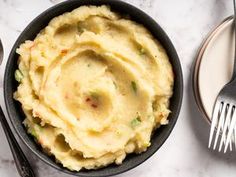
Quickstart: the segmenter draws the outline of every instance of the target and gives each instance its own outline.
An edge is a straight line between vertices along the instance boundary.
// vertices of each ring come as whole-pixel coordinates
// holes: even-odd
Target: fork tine
[[[216,125],[218,121],[219,108],[220,108],[221,103],[217,101],[216,101],[215,105],[213,109],[213,113],[211,122],[211,126],[209,139],[208,148],[212,147],[211,146],[211,144],[212,140]]]
[[[230,119],[229,120],[231,121],[228,122],[227,129],[228,131],[227,132],[229,133],[229,130],[233,116],[235,110],[235,106],[233,106],[232,109],[232,111],[230,115]],[[233,133],[232,134],[232,135],[229,141],[229,147],[230,151],[232,151],[232,147]],[[228,150],[226,148],[226,151],[224,153]],[[228,136],[227,134],[226,136]],[[226,143],[225,144],[226,146]]]
[[[232,144],[233,142],[232,141],[233,131],[229,142],[229,148],[231,152],[232,150]],[[226,151],[227,151],[227,150],[226,149]]]
[[[236,143],[235,140],[235,135],[236,131],[235,133],[235,128],[234,126],[233,132],[231,137],[232,143],[232,149],[235,148],[236,145],[234,144]],[[233,145],[234,145],[234,146],[233,147]]]
[[[234,143],[233,140],[233,132],[232,135],[229,141],[229,148],[231,152],[232,150],[232,144]],[[230,118],[230,120],[232,120],[233,115],[235,108],[235,106],[233,106],[233,108]],[[228,123],[228,131],[229,133],[229,129],[230,127],[231,121]],[[227,149],[226,150],[227,152]]]
[[[218,140],[220,133],[220,132],[223,128],[223,126],[225,119],[225,112],[227,104],[225,103],[221,103],[222,107],[220,114],[220,116],[218,124],[216,133],[215,138],[213,149],[214,150],[215,150]]]
[[[223,127],[223,129],[220,142],[219,148],[219,152],[221,151],[223,143],[225,143],[226,140],[225,136],[226,138],[226,132],[229,126],[230,118],[232,114],[232,110],[233,106],[229,104],[226,113],[227,111],[226,116],[226,117]]]
[[[228,122],[226,134],[226,139],[228,137],[228,135],[230,127],[233,114],[234,113],[232,113],[229,120],[231,121]],[[228,142],[230,151],[232,151],[232,145],[233,141],[232,143],[233,138],[232,140],[233,135],[233,131],[230,139],[229,140],[229,144]],[[225,139],[224,143],[226,147],[226,140]],[[226,150],[224,153],[226,153],[227,149]]]
[[[235,133],[235,128],[233,128],[233,132],[231,136],[231,145],[232,143],[231,147],[232,145],[231,151],[235,150],[234,149],[235,143],[235,137],[234,139]]]
[[[233,131],[235,126],[236,121],[235,110],[233,113],[233,116],[231,120],[229,129],[227,137],[225,146],[224,150],[224,154],[225,153],[227,149],[232,136]]]

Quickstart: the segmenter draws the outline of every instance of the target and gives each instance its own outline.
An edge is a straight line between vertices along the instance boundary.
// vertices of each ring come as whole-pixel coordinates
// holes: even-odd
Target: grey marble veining
[[[183,69],[185,86],[185,90],[182,108],[177,124],[169,138],[156,154],[136,168],[119,176],[124,177],[128,177],[132,176],[137,177],[201,177],[220,177],[225,176],[230,177],[234,177],[236,173],[236,158],[235,153],[224,155],[211,151],[207,149],[208,132],[209,127],[204,121],[198,111],[192,96],[190,78],[191,68],[198,49],[202,41],[208,33],[226,17],[233,13],[232,2],[224,0],[180,0],[176,1],[172,0],[124,0],[140,8],[155,19],[163,28],[170,37],[178,52]],[[61,0],[0,0],[0,36],[4,45],[5,55],[3,65],[0,70],[0,77],[3,77],[3,71],[9,52],[17,37],[30,21],[46,9],[54,4],[63,1]],[[14,164],[6,139],[0,127],[0,136],[1,140],[0,153],[0,177],[18,177]],[[38,177],[69,177],[69,175],[62,174],[42,162],[34,155],[19,141],[36,172]],[[2,91],[1,91],[0,103],[3,105]]]

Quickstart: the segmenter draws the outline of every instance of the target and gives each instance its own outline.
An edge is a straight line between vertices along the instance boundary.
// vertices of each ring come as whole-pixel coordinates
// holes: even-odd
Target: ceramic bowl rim
[[[92,177],[107,176],[116,175],[122,173],[131,169],[137,166],[142,163],[155,153],[162,145],[169,136],[175,125],[179,114],[182,103],[183,91],[183,79],[181,66],[178,55],[171,41],[167,35],[161,27],[149,16],[141,10],[127,3],[122,1],[112,0],[70,0],[58,4],[50,8],[43,12],[32,21],[24,30],[18,38],[13,46],[9,55],[5,70],[4,79],[4,83],[3,87],[4,91],[4,99],[8,116],[12,125],[15,130],[17,134],[23,142],[36,156],[47,164],[55,168],[60,171],[64,172],[71,175],[86,177]],[[175,77],[173,105],[173,112],[171,116],[170,124],[161,129],[156,139],[160,139],[160,142],[154,142],[155,144],[151,145],[146,152],[139,155],[134,155],[134,157],[130,157],[131,160],[127,160],[126,165],[125,163],[119,166],[113,167],[105,167],[101,170],[87,171],[75,172],[68,170],[49,160],[49,158],[42,151],[40,152],[36,147],[35,142],[27,135],[25,131],[23,133],[23,127],[20,121],[19,110],[17,107],[15,102],[12,97],[13,90],[14,84],[14,78],[13,74],[15,65],[13,60],[16,58],[16,49],[24,40],[23,40],[32,30],[30,29],[39,24],[36,23],[42,23],[46,21],[42,19],[45,19],[48,14],[56,13],[63,14],[63,13],[72,10],[59,10],[64,8],[61,6],[69,7],[75,4],[77,5],[74,9],[82,5],[99,5],[106,4],[111,6],[111,8],[121,8],[123,13],[128,14],[138,19],[134,21],[142,21],[142,24],[149,29],[152,33],[158,31],[159,35],[158,39],[164,47],[168,54],[170,58],[174,71]],[[37,30],[39,32],[42,28]],[[150,23],[145,25],[146,22]]]

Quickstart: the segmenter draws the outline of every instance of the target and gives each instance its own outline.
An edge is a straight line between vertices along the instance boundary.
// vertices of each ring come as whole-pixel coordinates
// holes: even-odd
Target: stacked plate
[[[234,59],[234,38],[233,21],[233,17],[228,17],[209,34],[207,38],[203,43],[198,53],[194,69],[193,78],[193,88],[196,101],[199,108],[208,122],[211,123],[211,115],[216,98],[219,92],[226,83],[228,83],[231,78],[233,69]]]

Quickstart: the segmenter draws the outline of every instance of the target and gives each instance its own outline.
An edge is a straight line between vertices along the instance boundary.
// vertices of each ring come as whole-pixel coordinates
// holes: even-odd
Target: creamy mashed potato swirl
[[[100,168],[112,163],[121,164],[127,154],[144,152],[151,145],[150,140],[153,130],[163,124],[168,124],[167,118],[170,112],[168,108],[173,86],[173,74],[171,65],[164,49],[144,27],[112,11],[106,6],[83,6],[68,13],[66,13],[51,20],[47,27],[41,31],[33,41],[27,41],[19,47],[19,69],[16,74],[17,79],[20,83],[14,95],[15,99],[19,101],[26,116],[24,123],[29,132],[47,153],[54,155],[63,166],[78,172],[81,168],[90,169]]]

